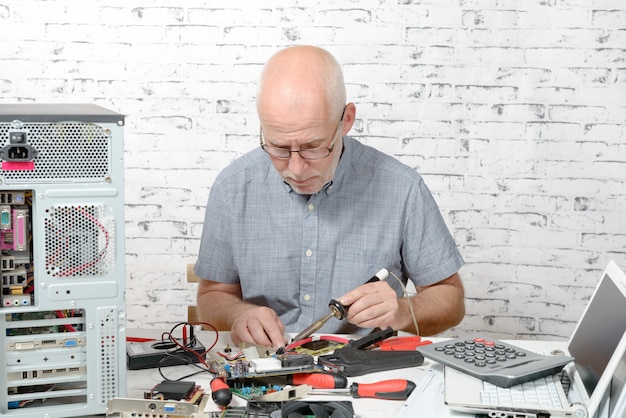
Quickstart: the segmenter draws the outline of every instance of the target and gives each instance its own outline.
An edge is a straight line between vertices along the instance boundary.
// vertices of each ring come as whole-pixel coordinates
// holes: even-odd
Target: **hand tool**
[[[293,341],[301,340],[308,337],[321,328],[327,321],[333,317],[342,320],[347,316],[347,311],[348,307],[346,307],[334,299],[330,300],[329,305],[330,313],[324,317],[317,320],[294,337]],[[390,272],[385,268],[382,268],[364,284],[386,279]]]
[[[301,340],[308,337],[318,330],[330,319],[334,317],[341,320],[347,316],[347,312],[345,307],[340,303],[334,299],[330,300],[329,305],[330,313],[324,317],[320,319],[315,321],[303,331],[294,337],[294,341]]]
[[[326,370],[340,373],[350,377],[381,371],[421,365],[424,360],[423,355],[414,349],[403,351],[393,351],[371,350],[366,349],[371,345],[384,340],[392,336],[395,332],[390,326],[385,329],[371,334],[350,343],[328,355],[322,355],[318,357],[318,364]]]
[[[349,388],[341,389],[315,389],[311,390],[311,394],[349,394],[354,398],[371,398],[397,400],[406,400],[416,386],[414,382],[404,379],[391,379],[372,383],[353,383]]]
[[[382,351],[403,351],[416,350],[418,346],[432,344],[432,341],[423,339],[419,336],[406,336],[400,337],[390,338],[373,344],[371,347],[380,349]]]
[[[337,373],[327,372],[320,372],[316,373],[299,373],[288,375],[287,380],[288,384],[303,385],[308,385],[315,389],[338,389],[347,387],[347,378],[343,375]]]
[[[228,385],[223,378],[217,377],[212,379],[210,383],[211,393],[212,398],[215,403],[219,406],[225,407],[229,405],[232,399],[232,390]]]

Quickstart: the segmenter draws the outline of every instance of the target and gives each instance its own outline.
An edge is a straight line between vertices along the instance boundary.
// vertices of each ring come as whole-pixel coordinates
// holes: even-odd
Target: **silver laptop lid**
[[[572,382],[578,383],[577,389],[582,395],[589,411],[595,411],[605,396],[613,375],[624,353],[626,342],[626,276],[613,261],[610,261],[594,291],[588,304],[569,341],[568,348],[569,354],[575,358],[575,377]]]

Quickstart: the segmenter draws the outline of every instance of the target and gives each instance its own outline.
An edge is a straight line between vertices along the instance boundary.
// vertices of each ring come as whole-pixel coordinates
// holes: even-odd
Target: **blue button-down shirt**
[[[219,174],[209,194],[199,255],[194,272],[200,277],[220,282],[241,285],[243,298],[251,303],[272,307],[284,323],[288,332],[299,332],[316,320],[328,314],[328,303],[362,284],[385,266],[404,281],[411,280],[418,286],[430,285],[451,276],[464,264],[430,192],[417,172],[394,158],[346,136],[343,140],[344,149],[333,180],[318,193],[310,196],[300,195],[281,179],[265,152],[258,148],[236,160]],[[361,330],[345,321],[330,319],[318,333],[357,333]],[[391,275],[387,280],[401,294],[401,288]]]

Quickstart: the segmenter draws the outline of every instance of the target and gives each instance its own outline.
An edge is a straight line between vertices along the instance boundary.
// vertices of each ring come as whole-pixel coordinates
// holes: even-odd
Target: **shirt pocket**
[[[334,267],[332,273],[333,278],[332,285],[332,294],[338,297],[363,284],[376,274],[380,269],[385,268],[398,275],[400,271],[401,261],[398,254],[385,253],[378,250],[368,250],[340,247],[336,252]],[[386,280],[398,292],[401,288],[396,279],[390,275]]]

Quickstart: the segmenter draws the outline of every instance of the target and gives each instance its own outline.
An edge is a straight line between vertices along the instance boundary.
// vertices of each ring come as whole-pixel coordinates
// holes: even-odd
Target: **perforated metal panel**
[[[84,276],[97,276],[107,274],[113,267],[115,251],[115,225],[114,220],[110,215],[110,210],[103,205],[76,206],[60,205],[54,207],[46,213],[44,220],[45,226],[45,249],[46,271],[48,275],[55,277]]]
[[[62,123],[30,123],[18,124],[20,130],[27,132],[29,145],[35,149],[37,154],[34,159],[34,169],[3,171],[5,183],[37,182],[41,183],[79,182],[101,181],[110,174],[110,150],[111,134],[110,130],[93,123],[75,122],[64,122]],[[0,123],[0,138],[6,138],[16,123]]]
[[[117,309],[114,307],[102,307],[98,309],[100,350],[100,370],[98,370],[99,381],[101,386],[98,401],[101,405],[106,405],[107,401],[119,395],[119,389],[120,385],[117,367],[118,363],[124,360],[119,358],[118,342],[116,339],[118,334],[117,329],[118,324],[117,317]]]

